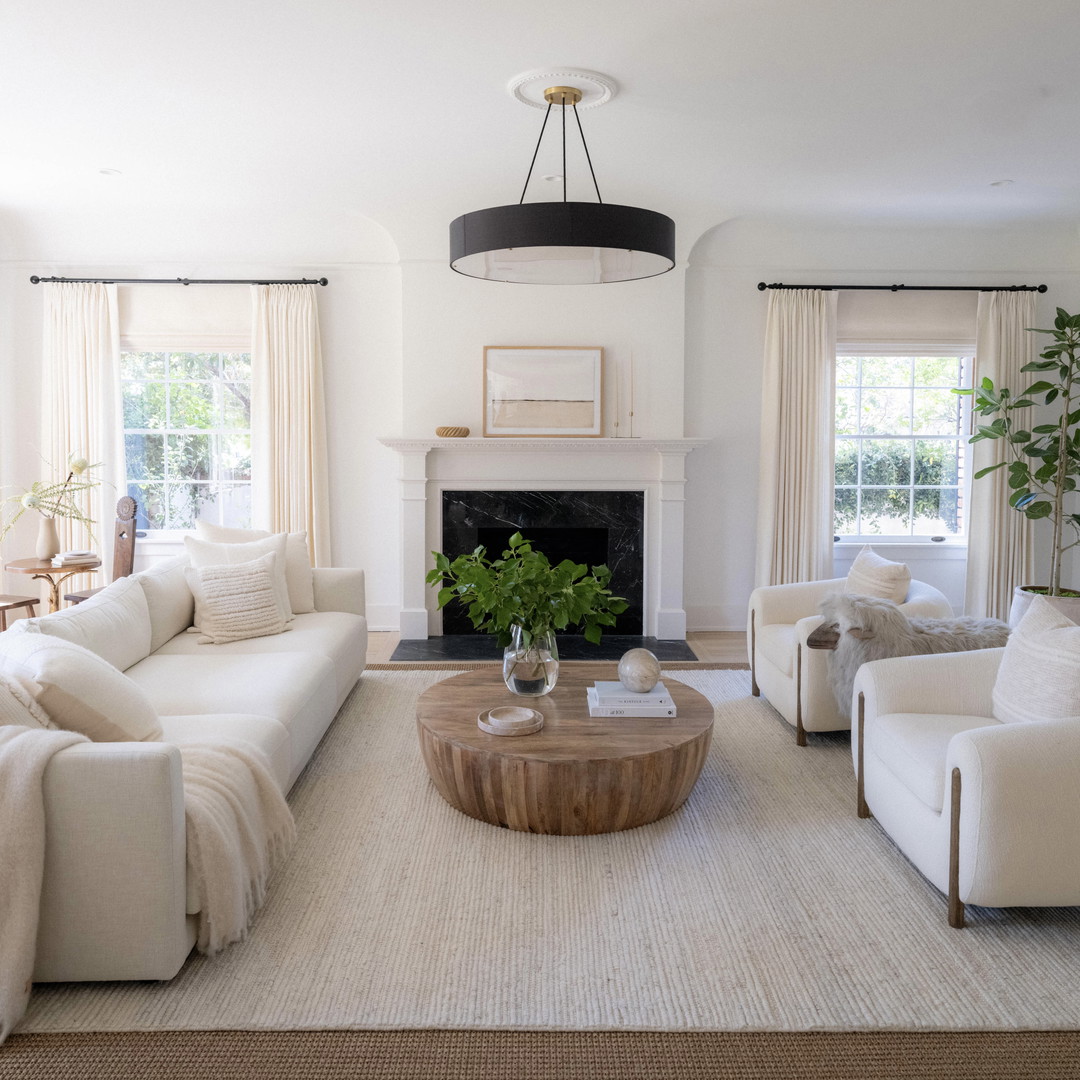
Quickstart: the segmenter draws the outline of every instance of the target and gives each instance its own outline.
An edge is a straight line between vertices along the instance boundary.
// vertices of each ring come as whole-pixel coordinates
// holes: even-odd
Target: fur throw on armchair
[[[823,600],[820,610],[827,624],[834,624],[839,632],[839,639],[829,661],[830,684],[839,706],[845,714],[850,710],[854,678],[860,666],[869,661],[892,657],[996,648],[1005,645],[1009,632],[1008,624],[996,619],[965,616],[947,619],[908,617],[890,600],[847,593],[835,593]]]

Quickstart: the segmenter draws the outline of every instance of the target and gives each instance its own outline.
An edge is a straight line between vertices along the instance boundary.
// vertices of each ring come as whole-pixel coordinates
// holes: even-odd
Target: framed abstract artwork
[[[603,348],[597,347],[488,346],[484,350],[484,437],[602,437]]]

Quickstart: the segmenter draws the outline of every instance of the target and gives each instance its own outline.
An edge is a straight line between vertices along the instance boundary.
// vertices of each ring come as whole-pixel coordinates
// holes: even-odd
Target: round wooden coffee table
[[[714,709],[703,695],[672,678],[664,680],[677,706],[677,718],[590,718],[584,690],[598,679],[617,679],[616,664],[563,664],[553,693],[537,699],[514,696],[504,686],[498,666],[475,670],[445,680],[428,689],[417,701],[417,722],[421,748],[428,769],[439,792],[456,810],[492,824],[535,833],[579,835],[623,830],[654,822],[681,807],[700,774],[710,743]],[[544,727],[535,734],[512,737],[492,735],[478,729],[477,716],[486,709],[523,704],[544,714]]]

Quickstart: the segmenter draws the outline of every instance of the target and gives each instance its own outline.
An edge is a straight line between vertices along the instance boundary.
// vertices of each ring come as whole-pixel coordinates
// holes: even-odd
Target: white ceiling
[[[518,0],[46,0],[9,0],[0,19],[0,258],[145,264],[173,260],[351,261],[382,257],[366,219],[384,226],[403,258],[444,258],[448,221],[463,212],[517,200],[543,114],[512,99],[505,86],[520,71],[564,65],[594,69],[613,77],[620,89],[613,102],[581,114],[604,198],[663,211],[677,220],[682,258],[705,229],[733,217],[998,226],[1080,222],[1079,0],[580,0],[575,4],[526,4]],[[590,198],[584,166],[570,165],[571,197]],[[551,140],[536,172],[558,172],[557,140]],[[529,198],[558,198],[557,186],[540,180]]]

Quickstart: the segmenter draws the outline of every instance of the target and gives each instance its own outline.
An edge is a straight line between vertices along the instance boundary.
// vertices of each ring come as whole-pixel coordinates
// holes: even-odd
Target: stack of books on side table
[[[616,717],[620,716],[647,717],[675,717],[677,713],[675,703],[661,680],[650,691],[642,693],[630,691],[618,681],[596,681],[593,686],[586,688],[590,717]]]
[[[97,563],[99,557],[92,551],[69,551],[60,553],[52,558],[51,562],[52,568],[65,568]]]

